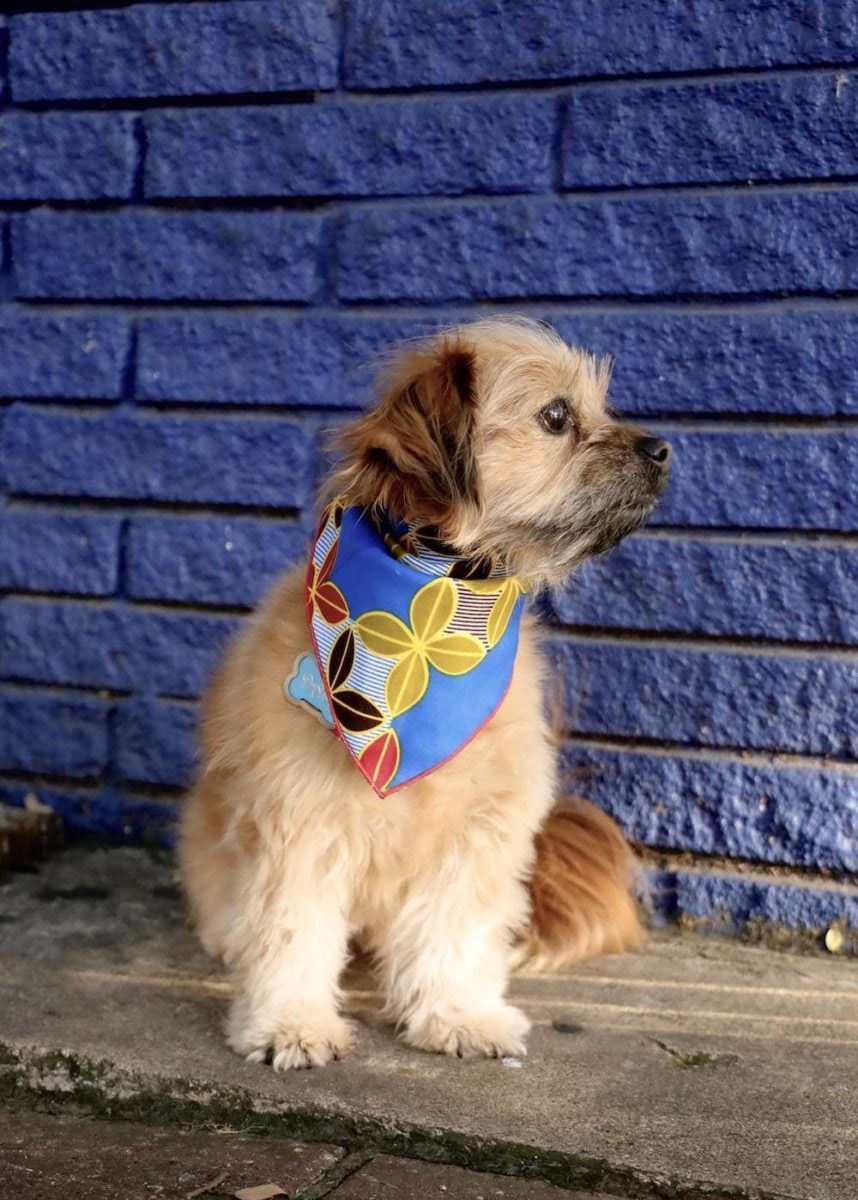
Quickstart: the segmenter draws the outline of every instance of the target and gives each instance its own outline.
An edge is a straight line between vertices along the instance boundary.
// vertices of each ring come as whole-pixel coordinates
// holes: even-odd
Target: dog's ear
[[[474,428],[476,409],[474,378],[474,351],[455,337],[447,336],[404,351],[394,359],[384,376],[382,400],[375,408],[348,427],[339,440],[344,456],[343,466],[332,482],[334,490],[345,492],[354,504],[366,506],[376,505],[404,519],[447,527],[462,504],[477,501],[477,475],[474,452]]]

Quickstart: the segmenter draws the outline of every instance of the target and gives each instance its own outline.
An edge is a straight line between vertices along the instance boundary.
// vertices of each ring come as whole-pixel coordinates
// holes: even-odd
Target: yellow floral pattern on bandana
[[[444,633],[456,613],[457,593],[455,584],[448,577],[438,577],[419,589],[412,598],[409,608],[409,626],[394,614],[381,610],[370,611],[357,618],[355,626],[362,641],[369,651],[381,657],[397,659],[385,684],[385,700],[391,716],[401,715],[420,701],[428,690],[430,665],[446,675],[463,675],[478,665],[486,655],[486,649],[475,636],[466,632]]]
[[[473,580],[462,580],[462,586],[477,595],[498,596],[489,614],[486,627],[486,640],[490,649],[497,645],[505,633],[514,612],[519,596],[526,594],[527,589],[517,577],[509,576],[503,580],[499,591],[497,579]]]

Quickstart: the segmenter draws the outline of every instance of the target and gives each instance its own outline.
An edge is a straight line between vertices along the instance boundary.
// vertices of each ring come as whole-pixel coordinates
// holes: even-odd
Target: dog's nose
[[[650,436],[640,436],[635,443],[635,450],[643,457],[652,462],[662,469],[666,469],[669,463],[671,455],[671,447],[669,443],[662,439]]]

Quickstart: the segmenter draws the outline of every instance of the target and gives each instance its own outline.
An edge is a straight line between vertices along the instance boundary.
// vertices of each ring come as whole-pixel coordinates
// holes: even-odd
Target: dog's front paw
[[[419,1021],[409,1024],[404,1033],[404,1040],[418,1049],[464,1058],[480,1056],[493,1057],[519,1057],[526,1054],[525,1038],[530,1026],[528,1018],[518,1009],[510,1005],[500,1005],[495,1008],[475,1013],[452,1009],[437,1010]]]
[[[346,1055],[354,1039],[351,1024],[335,1015],[324,1021],[282,1022],[273,1030],[263,1031],[252,1025],[240,1029],[230,1020],[227,1033],[229,1045],[250,1062],[267,1063],[277,1071],[323,1066]]]

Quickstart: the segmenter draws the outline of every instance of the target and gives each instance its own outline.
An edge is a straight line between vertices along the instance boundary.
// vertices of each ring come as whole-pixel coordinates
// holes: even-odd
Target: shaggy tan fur
[[[277,584],[232,646],[205,702],[201,775],[183,810],[180,863],[195,925],[207,950],[225,962],[236,986],[226,1034],[235,1051],[279,1069],[323,1064],[347,1051],[353,1032],[340,1013],[339,981],[352,937],[373,954],[389,1017],[412,1046],[459,1056],[523,1054],[528,1019],[504,999],[511,957],[548,967],[636,943],[642,934],[631,890],[632,857],[614,823],[583,803],[548,818],[557,796],[555,743],[543,711],[546,686],[535,624],[526,617],[511,686],[499,710],[473,741],[443,767],[383,800],[374,795],[339,741],[307,711],[284,700],[283,683],[298,655],[310,647],[299,568]],[[666,448],[659,463],[643,450],[640,431],[618,425],[604,411],[608,369],[530,321],[483,321],[405,349],[390,363],[379,405],[352,425],[343,438],[344,462],[330,487],[357,505],[383,505],[409,519],[433,524],[460,552],[500,559],[538,585],[556,584],[589,555],[606,549],[645,520],[666,480]],[[560,398],[569,406],[569,426],[550,432],[545,407]]]

